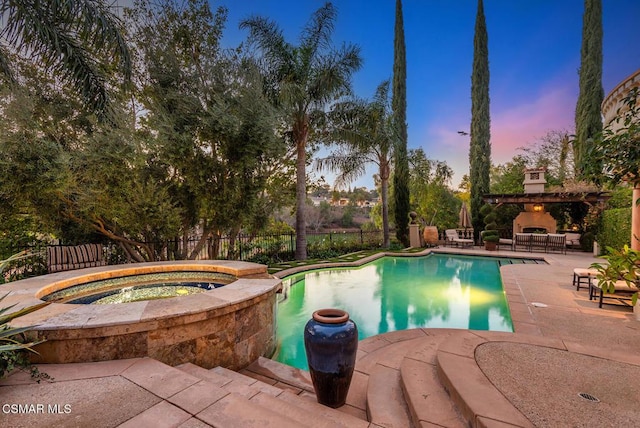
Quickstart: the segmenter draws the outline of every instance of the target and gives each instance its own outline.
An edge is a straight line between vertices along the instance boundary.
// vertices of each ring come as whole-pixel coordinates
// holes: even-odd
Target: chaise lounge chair
[[[615,293],[606,293],[602,288],[597,277],[590,282],[589,295],[590,300],[592,300],[598,296],[599,300],[599,308],[602,308],[603,298],[614,299],[628,306],[632,306],[626,302],[631,300],[633,294],[640,290],[636,285],[629,286],[626,281],[622,280],[617,281],[614,285],[615,289]]]
[[[473,239],[467,239],[459,238],[458,232],[454,229],[446,229],[445,232],[445,245],[451,244],[451,245],[455,244],[457,246],[468,247],[473,247],[474,243]]]
[[[598,272],[598,270],[593,268],[575,268],[573,274],[573,285],[576,286],[576,291],[579,291],[581,284],[586,285],[588,290],[591,280],[595,279]]]

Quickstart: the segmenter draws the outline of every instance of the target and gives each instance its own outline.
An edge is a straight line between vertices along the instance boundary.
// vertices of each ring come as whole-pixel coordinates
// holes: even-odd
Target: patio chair
[[[579,233],[574,233],[570,232],[565,234],[566,236],[566,244],[567,248],[576,249],[580,249],[581,247],[580,238],[581,240],[581,234]]]
[[[464,239],[459,237],[457,230],[453,229],[446,229],[445,232],[445,245],[449,244],[464,247],[468,246],[473,247],[474,243],[473,239]]]

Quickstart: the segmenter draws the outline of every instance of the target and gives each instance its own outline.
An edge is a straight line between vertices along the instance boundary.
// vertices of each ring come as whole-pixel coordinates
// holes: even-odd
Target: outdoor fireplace
[[[536,226],[532,227],[523,227],[522,229],[522,233],[539,233],[543,234],[547,233],[547,229],[545,227],[541,227]]]
[[[532,202],[524,205],[525,210],[518,215],[514,220],[513,225],[513,233],[556,233],[556,221],[545,209],[544,204],[540,201],[535,201],[535,196],[543,193],[546,182],[544,169],[543,168],[525,170],[524,185],[524,193],[532,197]]]

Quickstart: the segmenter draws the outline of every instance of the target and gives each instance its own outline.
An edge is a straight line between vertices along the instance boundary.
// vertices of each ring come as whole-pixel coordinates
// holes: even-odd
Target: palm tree
[[[73,85],[82,98],[85,104],[101,117],[108,113],[110,99],[107,87],[107,74],[119,64],[125,80],[129,80],[131,72],[131,60],[129,50],[121,31],[121,22],[111,11],[104,0],[0,0],[0,14],[3,18],[0,30],[0,72],[12,81],[16,80],[10,57],[14,54],[30,59],[33,63],[42,64],[47,70],[60,76]]]
[[[335,185],[339,187],[351,182],[364,174],[367,163],[375,163],[378,167],[378,175],[381,186],[382,212],[383,222],[383,247],[389,248],[388,189],[391,167],[391,157],[394,144],[394,131],[389,96],[390,85],[389,81],[384,81],[378,86],[373,101],[356,100],[337,104],[332,111],[333,121],[333,127],[325,137],[328,141],[339,144],[338,150],[327,157],[316,161],[319,169],[325,168],[339,174],[336,178]]]
[[[250,30],[250,40],[255,43],[261,52],[266,76],[265,88],[274,101],[284,111],[286,128],[285,135],[296,149],[296,259],[302,260],[307,258],[306,225],[305,219],[307,143],[313,139],[312,130],[326,115],[326,106],[350,92],[351,75],[360,68],[362,61],[359,48],[349,44],[335,50],[331,45],[331,37],[337,13],[332,3],[327,3],[314,13],[301,33],[299,46],[292,45],[285,41],[281,30],[275,22],[263,17],[253,17],[241,22],[240,28]]]

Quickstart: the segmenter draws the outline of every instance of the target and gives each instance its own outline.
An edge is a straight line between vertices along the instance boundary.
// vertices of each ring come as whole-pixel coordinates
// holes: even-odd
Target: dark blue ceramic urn
[[[334,408],[342,407],[345,403],[355,365],[358,342],[358,333],[356,324],[350,319],[348,313],[339,309],[322,309],[314,312],[310,321],[306,324],[304,332],[304,341],[308,364],[318,403]]]

